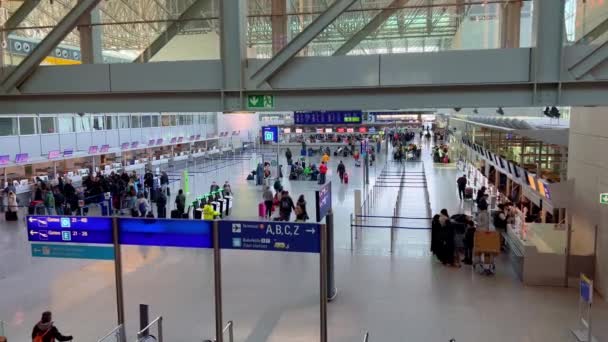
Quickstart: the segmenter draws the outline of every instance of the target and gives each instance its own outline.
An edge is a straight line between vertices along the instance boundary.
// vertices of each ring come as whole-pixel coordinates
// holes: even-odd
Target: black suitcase
[[[17,212],[10,211],[6,211],[8,212],[5,212],[5,220],[8,221],[17,221],[18,219]]]
[[[170,215],[171,219],[179,219],[180,217],[179,211],[177,209],[173,209],[175,210],[172,210]]]

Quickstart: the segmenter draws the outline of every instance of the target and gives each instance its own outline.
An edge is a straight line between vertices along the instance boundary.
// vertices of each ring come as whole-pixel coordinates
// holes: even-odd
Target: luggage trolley
[[[475,270],[481,274],[487,275],[491,275],[495,274],[495,265],[494,260],[496,256],[500,254],[501,248],[501,240],[500,233],[496,231],[476,231],[474,237],[474,243],[473,254],[475,262],[473,266]]]

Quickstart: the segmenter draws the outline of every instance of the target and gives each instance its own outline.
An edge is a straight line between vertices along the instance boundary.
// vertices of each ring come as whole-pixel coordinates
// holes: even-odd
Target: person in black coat
[[[440,245],[440,239],[439,237],[441,229],[442,229],[440,221],[439,222],[440,215],[436,214],[437,215],[434,215],[432,220],[431,235],[431,243],[430,250],[435,256],[439,257]]]
[[[343,183],[344,175],[346,173],[346,169],[345,166],[341,160],[337,168],[337,172],[338,172],[341,183]]]
[[[51,311],[47,311],[42,314],[41,320],[33,327],[32,333],[32,340],[38,336],[42,336],[42,342],[65,341],[72,341],[74,337],[70,336],[65,336],[61,334],[57,328],[53,324]]]

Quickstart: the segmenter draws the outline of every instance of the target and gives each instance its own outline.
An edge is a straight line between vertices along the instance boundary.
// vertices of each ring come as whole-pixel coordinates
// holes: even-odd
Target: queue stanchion
[[[353,228],[354,230],[353,223],[353,213],[351,213],[350,216],[350,250],[353,251]]]

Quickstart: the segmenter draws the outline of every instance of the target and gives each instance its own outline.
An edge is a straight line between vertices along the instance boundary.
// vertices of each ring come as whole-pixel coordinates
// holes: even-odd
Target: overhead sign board
[[[220,221],[220,248],[225,249],[257,250],[270,251],[316,253],[320,253],[320,224],[314,224],[287,222],[234,221]]]
[[[362,123],[362,111],[358,110],[351,110],[347,111],[298,111],[294,112],[294,124],[308,124],[312,125],[327,124],[358,124]]]
[[[33,243],[31,246],[32,257],[63,258],[87,259],[102,260],[114,260],[114,246],[95,246],[66,244],[45,244]]]
[[[120,240],[120,244],[125,245],[138,245],[168,247],[207,248],[212,248],[212,222],[200,220],[181,220],[122,218],[119,220]]]
[[[262,127],[262,131],[263,141],[266,142],[278,142],[278,127],[276,126],[264,126]]]
[[[72,217],[50,216],[26,216],[27,224],[28,240],[32,242],[47,242],[70,243],[105,244],[113,244],[112,219],[103,217]]]
[[[331,182],[328,182],[320,187],[320,188],[316,193],[316,219],[319,223],[328,213],[331,209],[332,205],[331,194]]]
[[[274,108],[275,104],[273,95],[248,95],[247,103],[247,107],[253,109],[270,109]]]

